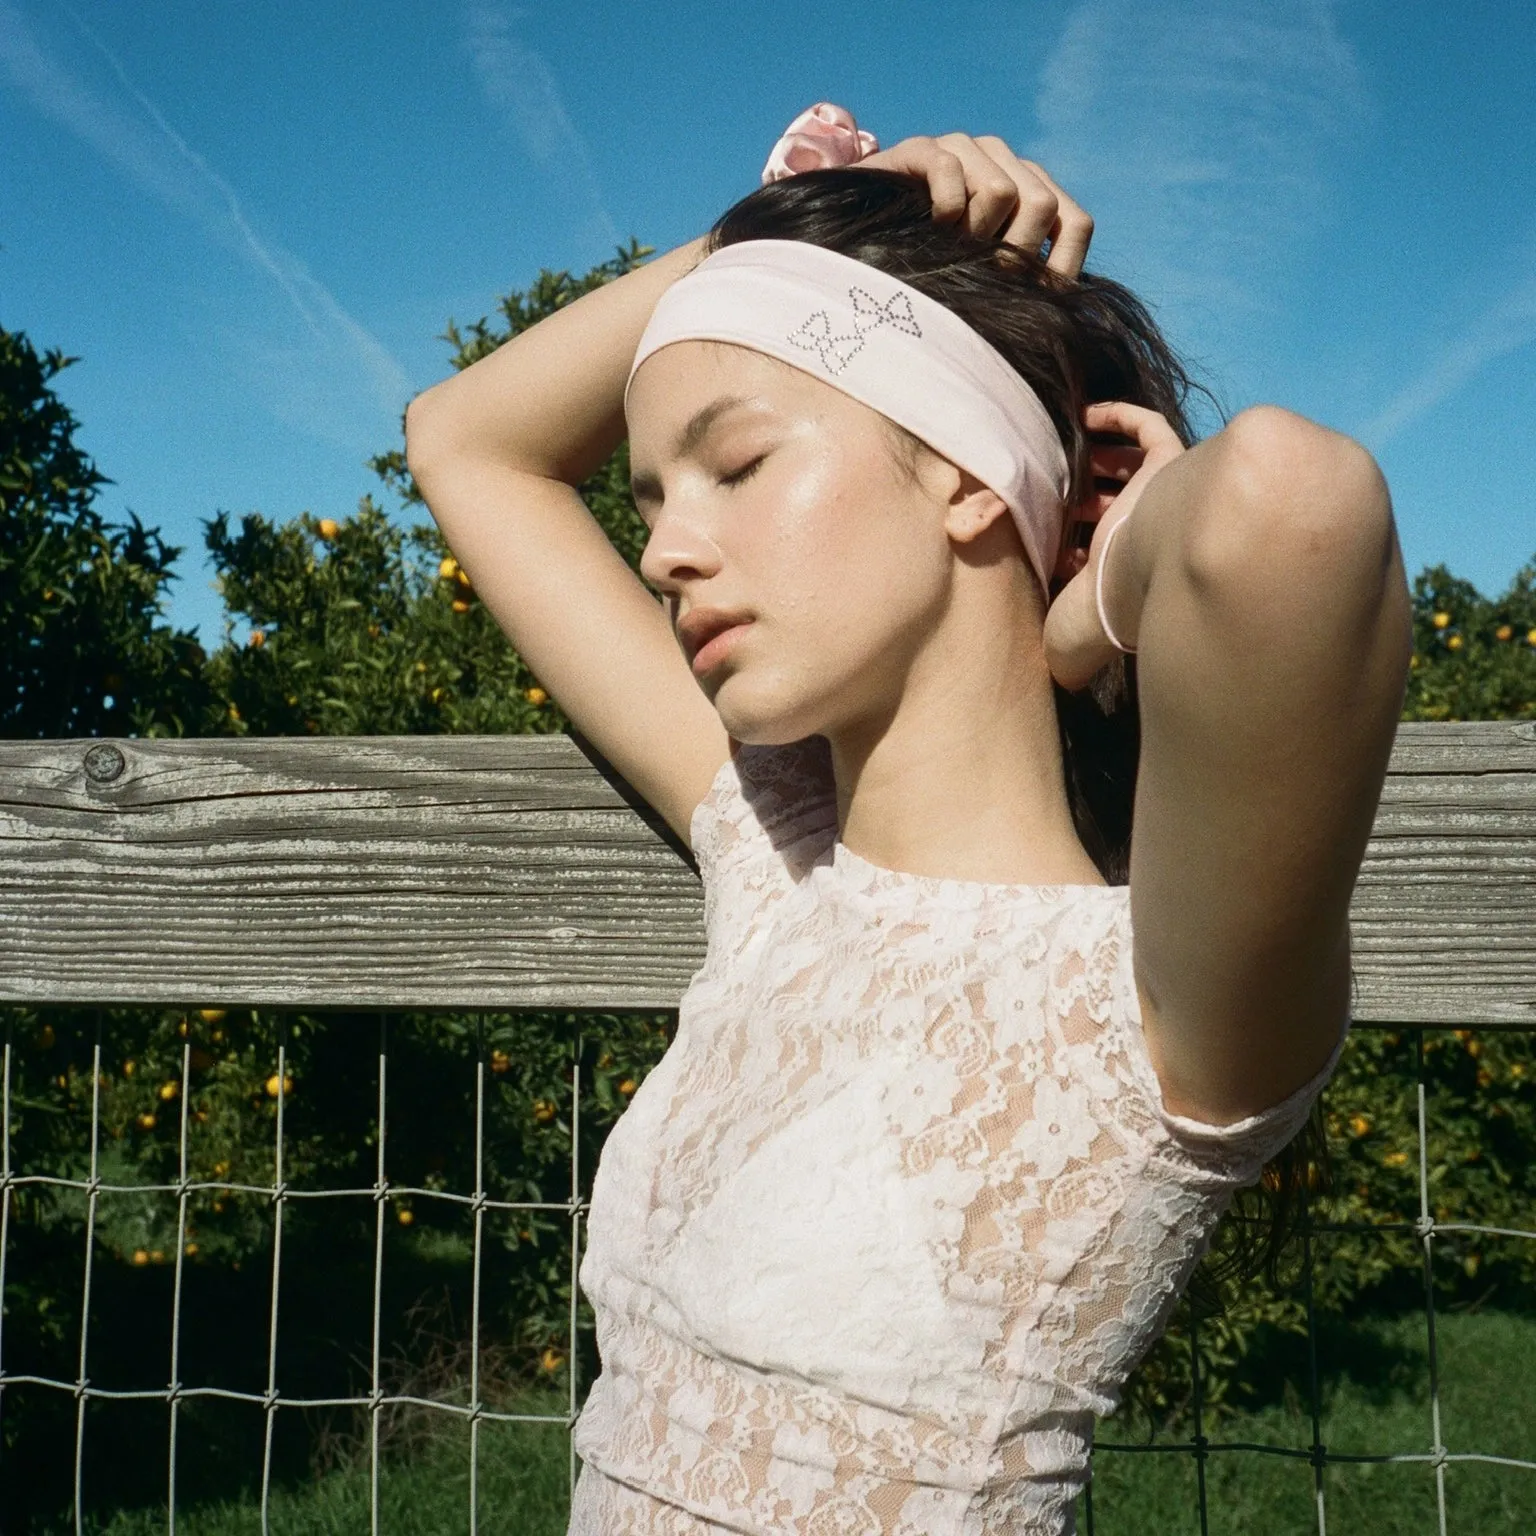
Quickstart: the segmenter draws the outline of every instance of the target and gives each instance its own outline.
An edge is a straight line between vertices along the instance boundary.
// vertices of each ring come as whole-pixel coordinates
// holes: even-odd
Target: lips
[[[677,632],[691,664],[704,647],[718,635],[731,628],[750,622],[752,616],[742,611],[708,607],[693,609],[678,622]]]

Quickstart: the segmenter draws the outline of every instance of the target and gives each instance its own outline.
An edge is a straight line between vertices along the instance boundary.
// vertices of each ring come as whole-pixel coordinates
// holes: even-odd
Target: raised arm
[[[1104,569],[1104,607],[1121,642],[1136,646],[1142,739],[1129,878],[1136,973],[1148,1043],[1170,1110],[1223,1124],[1276,1103],[1320,1070],[1338,1037],[1349,999],[1349,904],[1374,818],[1401,709],[1412,648],[1410,601],[1387,488],[1373,458],[1354,441],[1280,409],[1246,410],[1217,435],[1182,453],[1160,417],[1128,406],[1090,407],[1090,426],[1135,436],[1151,453],[1122,495],[1133,504]],[[1109,658],[1090,596],[1102,539],[1096,536],[1090,565],[1057,600],[1072,598],[1047,620],[1047,652],[1068,687]]]
[[[662,603],[624,563],[574,489],[600,467],[624,437],[623,387],[638,340],[661,293],[700,259],[702,240],[694,240],[580,298],[414,400],[407,411],[406,438],[409,467],[438,525],[495,620],[574,723],[686,841],[691,813],[729,752],[726,730],[690,672]]]

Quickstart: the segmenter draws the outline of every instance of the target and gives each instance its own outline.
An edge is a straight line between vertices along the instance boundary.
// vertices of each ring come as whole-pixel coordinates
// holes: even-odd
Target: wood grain
[[[0,1001],[352,1008],[673,1008],[703,959],[702,888],[685,848],[594,751],[564,736],[0,741]],[[1526,722],[1402,725],[1352,909],[1358,1021],[1536,1026],[1536,728]]]

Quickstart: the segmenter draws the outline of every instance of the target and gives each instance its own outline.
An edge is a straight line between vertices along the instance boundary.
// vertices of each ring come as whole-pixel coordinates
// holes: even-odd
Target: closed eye
[[[756,471],[767,455],[763,454],[755,458],[738,470],[721,478],[719,483],[723,485],[734,486],[751,477]]]

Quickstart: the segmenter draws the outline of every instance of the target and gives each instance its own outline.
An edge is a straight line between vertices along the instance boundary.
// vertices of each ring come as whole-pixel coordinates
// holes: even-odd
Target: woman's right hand
[[[935,137],[913,136],[859,160],[848,168],[886,169],[916,177],[928,184],[935,218],[944,222],[962,220],[971,234],[993,237],[1038,253],[1047,240],[1051,241],[1046,266],[1071,278],[1080,274],[1093,233],[1094,221],[1038,164],[1018,158],[1001,138],[989,134],[978,138],[956,132]]]

